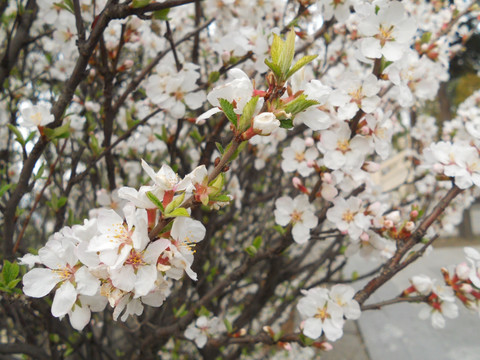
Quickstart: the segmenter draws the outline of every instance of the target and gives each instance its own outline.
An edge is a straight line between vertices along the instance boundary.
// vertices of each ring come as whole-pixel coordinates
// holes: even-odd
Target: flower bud
[[[280,126],[280,122],[273,113],[269,112],[265,112],[256,116],[253,120],[253,130],[261,135],[270,135],[274,131]]]
[[[442,174],[444,170],[444,166],[442,164],[438,163],[437,163],[433,165],[433,171],[439,174]]]
[[[397,223],[401,220],[400,213],[399,211],[393,211],[386,215],[385,218],[392,221],[392,222]]]
[[[134,61],[130,59],[128,59],[124,61],[124,65],[126,69],[127,69],[131,68],[134,64]]]
[[[458,278],[462,280],[466,280],[469,278],[470,274],[470,268],[466,262],[462,262],[456,266],[455,272]]]
[[[387,219],[387,220],[384,221],[384,227],[388,229],[392,228],[394,225],[393,221]]]
[[[465,293],[471,293],[473,291],[473,287],[469,284],[465,283],[460,286],[460,290]]]
[[[405,230],[409,232],[413,231],[415,227],[415,223],[412,221],[408,221],[405,225]]]
[[[230,52],[226,51],[225,51],[221,54],[221,58],[224,63],[228,63],[230,60],[231,56]]]
[[[410,280],[411,284],[414,286],[418,293],[422,294],[423,295],[429,295],[432,291],[433,287],[433,283],[431,279],[428,276],[424,275],[416,275],[418,276],[413,276]]]
[[[314,145],[314,139],[312,137],[309,137],[305,138],[305,144],[308,148],[309,147]]]
[[[331,174],[329,173],[324,173],[323,172],[322,177],[323,182],[330,184],[332,183],[333,179]]]
[[[369,241],[369,237],[368,233],[364,232],[360,235],[360,240],[363,242],[367,242]]]
[[[301,179],[297,177],[294,177],[292,180],[292,182],[293,186],[297,189],[301,186],[303,185]]]
[[[380,164],[370,161],[366,161],[362,167],[362,169],[370,173],[374,173],[380,170]]]

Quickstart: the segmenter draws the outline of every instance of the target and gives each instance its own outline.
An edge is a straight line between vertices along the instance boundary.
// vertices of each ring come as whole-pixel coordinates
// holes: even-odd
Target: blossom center
[[[342,220],[343,220],[348,223],[352,222],[354,219],[354,213],[349,210],[345,211],[342,216]]]
[[[108,231],[113,233],[114,234],[109,237],[111,237],[110,242],[115,242],[127,245],[131,245],[132,243],[131,235],[133,234],[134,228],[133,226],[131,230],[128,230],[126,224],[117,223],[113,225],[113,228],[108,229]]]
[[[302,219],[303,212],[300,212],[296,210],[294,210],[291,215],[292,222],[296,223],[301,221]]]
[[[380,33],[378,35],[382,48],[383,47],[387,41],[393,41],[395,40],[392,35],[394,27],[393,25],[387,26],[381,24],[379,28]]]
[[[350,150],[349,143],[348,139],[341,139],[337,141],[337,149],[343,153],[345,153]]]
[[[317,312],[314,316],[314,317],[322,320],[323,322],[327,317],[328,319],[328,314],[325,307],[321,308],[319,308],[318,307]]]
[[[54,270],[54,271],[61,279],[61,281],[70,280],[73,276],[75,271],[71,267],[67,265],[66,267],[59,269]]]
[[[126,265],[131,265],[136,269],[141,266],[146,264],[143,258],[143,254],[132,249],[129,256],[125,262]]]
[[[295,154],[295,159],[299,162],[301,162],[305,160],[305,153],[303,152],[299,152]]]

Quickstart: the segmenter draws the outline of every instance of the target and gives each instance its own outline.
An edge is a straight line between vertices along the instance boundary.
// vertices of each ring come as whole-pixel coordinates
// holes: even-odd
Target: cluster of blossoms
[[[94,218],[86,220],[85,224],[65,228],[51,236],[45,246],[39,250],[38,255],[26,255],[21,259],[22,263],[32,266],[37,263],[45,267],[30,270],[23,278],[24,294],[34,297],[43,297],[56,287],[52,308],[52,316],[62,317],[68,314],[73,327],[80,330],[90,321],[91,311],[102,311],[108,302],[114,309],[113,317],[115,321],[123,312],[121,320],[125,321],[130,314],[141,315],[145,305],[159,307],[170,293],[171,281],[181,279],[185,273],[194,281],[198,277],[192,269],[195,245],[205,237],[205,228],[200,221],[192,219],[181,205],[186,193],[192,193],[208,204],[208,189],[208,185],[201,185],[207,175],[204,167],[197,168],[183,179],[179,179],[170,167],[165,164],[157,173],[143,161],[143,167],[154,182],[153,186],[142,186],[139,191],[126,187],[120,189],[118,196],[129,201],[121,210],[122,216],[112,209],[98,209]],[[170,229],[151,239],[149,233],[159,221],[169,217],[174,218]],[[160,219],[157,218],[157,205],[163,209]]]
[[[458,307],[455,302],[456,297],[468,309],[478,313],[480,316],[480,253],[475,249],[467,246],[464,250],[467,261],[459,264],[451,271],[442,267],[442,271],[445,285],[436,284],[430,277],[423,275],[418,275],[411,278],[410,281],[412,285],[402,293],[406,296],[414,294],[425,296],[425,301],[426,305],[419,314],[420,319],[427,319],[431,316],[431,323],[434,328],[445,328],[445,317],[450,318],[456,318],[458,315]]]
[[[314,288],[307,290],[301,290],[304,297],[300,299],[297,308],[301,315],[305,319],[301,326],[304,334],[313,339],[318,339],[323,333],[329,341],[335,341],[343,336],[343,332],[344,318],[354,320],[359,318],[361,313],[359,303],[353,299],[355,292],[353,288],[339,284],[334,286],[330,290],[323,288]]]

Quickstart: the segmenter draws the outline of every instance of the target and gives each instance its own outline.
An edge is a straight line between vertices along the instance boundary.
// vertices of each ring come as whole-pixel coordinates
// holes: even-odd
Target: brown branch
[[[112,112],[117,113],[120,108],[124,103],[127,98],[138,86],[160,61],[164,57],[166,56],[171,49],[168,49],[158,54],[152,61],[151,61],[149,65],[142,70],[140,74],[131,81],[127,86],[125,90],[120,96],[117,100],[113,107]],[[195,29],[191,32],[187,34],[181,39],[175,42],[175,47],[182,43],[209,26],[213,22],[216,20],[213,18],[201,26]]]
[[[35,0],[29,0],[26,5],[23,13],[18,18],[18,24],[13,38],[8,42],[4,53],[2,54],[0,64],[0,92],[3,92],[5,79],[7,78],[19,58],[19,55],[22,49],[29,44],[29,35],[30,29],[36,17],[38,8]]]
[[[405,254],[424,237],[425,233],[432,224],[443,212],[453,199],[463,191],[454,185],[439,202],[428,216],[426,216],[411,236],[402,242],[398,243],[397,251],[391,259],[387,262],[378,276],[373,279],[362,289],[356,293],[355,300],[362,304],[369,298],[369,296],[406,266],[406,265],[399,264]]]
[[[79,44],[82,45],[85,43],[85,30],[83,20],[81,14],[81,9],[80,5],[79,0],[73,0],[74,13],[77,32]]]
[[[36,195],[35,200],[30,211],[29,212],[24,222],[21,230],[18,236],[12,251],[14,255],[18,250],[19,246],[27,227],[32,215],[39,203],[45,191],[51,183],[54,172],[57,165],[66,147],[68,140],[65,140],[55,161],[50,167],[49,173],[46,181],[40,192]]]
[[[428,298],[427,296],[417,296],[413,297],[399,297],[384,301],[372,304],[366,305],[361,306],[361,311],[374,310],[378,310],[385,306],[386,306],[399,303],[410,302],[426,302]]]

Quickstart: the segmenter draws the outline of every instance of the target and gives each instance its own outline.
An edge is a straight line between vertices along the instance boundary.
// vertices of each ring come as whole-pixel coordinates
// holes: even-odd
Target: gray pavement
[[[345,329],[345,334],[342,339],[332,344],[335,348],[332,352],[322,354],[322,360],[403,360],[407,359],[438,360],[480,360],[480,316],[464,308],[458,301],[460,317],[453,319],[447,319],[445,329],[436,330],[432,326],[430,320],[419,320],[418,315],[422,304],[396,304],[387,306],[379,310],[365,311],[358,321],[358,329],[356,324],[351,322]],[[454,265],[466,260],[463,254],[463,247],[437,247],[432,254],[419,260],[397,275],[388,283],[381,288],[368,300],[367,304],[390,299],[398,295],[409,286],[408,278],[417,274],[425,274],[437,279],[438,283],[444,283],[439,269],[443,266]],[[363,260],[359,257],[352,257],[344,273],[351,274],[354,270],[361,274],[373,269],[377,264]],[[360,289],[367,281],[354,285],[355,289]],[[480,250],[477,244],[476,248]]]

